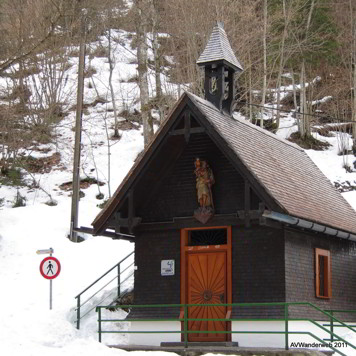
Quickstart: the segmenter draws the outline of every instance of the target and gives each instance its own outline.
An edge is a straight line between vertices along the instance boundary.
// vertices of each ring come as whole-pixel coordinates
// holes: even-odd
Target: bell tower
[[[205,49],[198,59],[197,64],[205,69],[205,77],[204,81],[205,99],[215,105],[219,110],[231,115],[232,111],[232,106],[235,96],[234,75],[244,70],[236,57],[232,49],[224,29],[223,23],[218,22],[216,26],[214,27]]]

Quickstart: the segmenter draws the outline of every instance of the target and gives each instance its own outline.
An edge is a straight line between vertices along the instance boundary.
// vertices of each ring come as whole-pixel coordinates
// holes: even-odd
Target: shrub
[[[99,193],[96,195],[96,199],[101,200],[104,198],[104,194],[103,193]]]
[[[45,202],[46,205],[51,206],[57,206],[58,204],[59,203],[55,200],[51,198],[51,199]]]
[[[22,207],[26,206],[26,197],[22,196],[19,191],[18,189],[17,192],[17,193],[12,206],[13,208]]]

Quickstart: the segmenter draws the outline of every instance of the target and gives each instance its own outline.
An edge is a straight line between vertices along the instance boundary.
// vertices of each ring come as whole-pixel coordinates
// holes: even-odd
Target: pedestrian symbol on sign
[[[47,274],[48,276],[51,271],[52,275],[54,274],[53,270],[53,266],[51,262],[51,260],[49,260],[47,267]]]
[[[54,257],[47,257],[41,262],[40,267],[40,271],[43,277],[47,279],[52,279],[56,278],[59,274],[61,269],[60,262]]]

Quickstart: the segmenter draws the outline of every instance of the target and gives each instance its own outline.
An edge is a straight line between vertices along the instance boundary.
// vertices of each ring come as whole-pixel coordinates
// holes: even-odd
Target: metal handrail
[[[133,262],[123,270],[121,271],[121,275],[122,274],[127,270],[134,265],[134,262]]]
[[[115,265],[111,268],[95,281],[75,297],[76,298],[80,297],[81,295],[94,285],[100,280],[104,277],[115,268],[123,262],[135,252],[133,250],[132,252]]]
[[[340,310],[332,309],[327,311],[332,315],[334,314],[332,313],[356,313],[356,310]],[[323,326],[329,326],[331,331],[333,332],[334,328],[337,327],[346,327],[342,324],[340,325],[336,324],[335,326],[333,319],[330,319],[330,324],[323,324]],[[348,328],[355,332],[356,332],[356,329],[353,328],[356,327],[356,325],[348,325]],[[330,339],[324,339],[327,341],[332,341],[330,342],[336,341],[332,335]]]
[[[114,278],[113,278],[101,288],[90,297],[84,302],[78,307],[80,307],[84,306],[85,304],[101,291],[107,286],[114,280],[119,277],[119,275],[115,275]],[[129,274],[124,280],[120,282],[120,286],[121,285],[127,280],[131,277],[133,276],[134,272],[133,272]],[[120,274],[120,275],[124,273],[128,268],[124,269]],[[135,263],[133,263],[128,267],[130,267]],[[75,307],[75,311],[79,308],[77,307],[76,309]],[[101,303],[100,301],[99,305]]]
[[[134,265],[134,261],[130,264],[121,271],[120,266],[122,263],[126,261],[129,257],[133,255],[134,250],[125,257],[92,283],[76,296],[75,299],[77,299],[77,307],[74,309],[77,313],[77,317],[75,321],[77,325],[77,329],[81,328],[80,327],[80,320],[97,307],[95,306],[88,310],[81,316],[81,308],[95,296],[116,279],[118,280],[117,293],[120,297],[120,288],[123,283],[134,274],[134,272],[130,273],[122,282],[121,277],[128,269]],[[118,273],[108,282],[82,303],[81,302],[81,296],[87,291],[111,272],[116,268],[118,269]],[[99,305],[108,298],[113,293],[111,293],[98,303]]]
[[[117,279],[118,275],[115,275],[114,278],[113,278],[101,288],[91,296],[84,302],[79,306],[81,307],[83,306],[95,296],[107,286],[114,280]],[[79,308],[75,308],[76,311]]]
[[[87,315],[93,310],[96,309],[97,306],[96,305],[94,306],[87,311],[86,313],[81,316],[81,319],[85,317]],[[101,300],[98,304],[100,304],[111,296],[112,296],[112,293],[109,293],[108,295]]]
[[[122,284],[127,280],[134,275],[134,272],[133,272],[127,276],[121,283]]]
[[[233,333],[250,334],[285,334],[285,347],[287,351],[289,347],[288,335],[293,334],[301,334],[308,335],[342,356],[347,356],[330,344],[321,339],[317,336],[310,332],[289,331],[288,321],[308,321],[330,335],[333,339],[335,337],[340,341],[354,349],[356,349],[354,345],[339,336],[332,331],[325,328],[313,319],[288,318],[288,307],[295,305],[311,307],[325,315],[330,319],[339,323],[353,331],[356,331],[331,314],[323,310],[309,302],[274,302],[270,303],[233,303],[211,304],[204,304],[204,306],[209,306],[214,307],[218,306],[235,307],[262,306],[284,306],[284,318],[276,319],[244,319],[226,318],[222,319],[212,318],[188,318],[188,307],[201,306],[201,304],[161,304],[139,305],[122,305],[114,307],[116,308],[151,308],[178,307],[184,309],[183,317],[176,318],[146,319],[130,319],[129,322],[142,321],[179,321],[183,323],[183,330],[179,331],[119,331],[101,330],[101,322],[127,322],[127,319],[101,319],[101,310],[108,306],[97,306],[99,328],[98,326],[99,342],[101,342],[101,334],[106,333],[177,333],[184,334],[184,346],[188,348],[188,334],[194,333],[235,334]],[[285,331],[214,331],[188,330],[188,321],[242,321],[253,321],[257,320],[266,321],[285,321]]]

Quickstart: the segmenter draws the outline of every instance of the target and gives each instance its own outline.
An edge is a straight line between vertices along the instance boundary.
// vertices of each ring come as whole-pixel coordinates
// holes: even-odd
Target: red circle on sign
[[[45,257],[47,258],[43,259],[40,265],[40,272],[43,277],[47,279],[52,279],[56,278],[59,274],[61,269],[61,267],[60,263],[58,259],[54,257]],[[51,270],[50,268],[48,272],[47,270],[47,275],[44,270],[44,264],[49,260],[53,261],[57,266],[56,271],[54,274],[52,270],[53,275],[48,275],[48,274]]]

